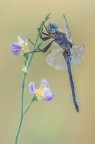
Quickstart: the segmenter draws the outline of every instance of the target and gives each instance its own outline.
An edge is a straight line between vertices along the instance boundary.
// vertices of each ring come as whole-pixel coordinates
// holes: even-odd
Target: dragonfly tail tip
[[[79,107],[76,107],[76,110],[79,114]]]

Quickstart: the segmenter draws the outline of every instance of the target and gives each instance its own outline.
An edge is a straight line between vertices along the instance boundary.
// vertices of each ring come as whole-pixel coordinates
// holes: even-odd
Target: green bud
[[[22,72],[25,74],[29,73],[28,72],[27,67],[23,65]]]

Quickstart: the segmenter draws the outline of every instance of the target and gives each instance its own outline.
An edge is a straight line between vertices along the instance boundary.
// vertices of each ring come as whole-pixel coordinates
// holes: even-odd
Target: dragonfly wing
[[[81,62],[84,57],[84,45],[80,45],[78,46],[74,45],[71,49],[71,50],[73,61],[77,66],[79,66]]]
[[[72,42],[72,36],[67,22],[65,15],[63,15],[63,23],[64,29],[67,34],[67,37],[70,42]]]
[[[55,41],[53,41],[55,39],[52,38],[49,40],[54,42],[52,44],[52,46],[56,47],[60,47],[59,46]]]
[[[63,50],[59,49],[54,49],[56,48],[52,49],[50,53],[48,54],[46,58],[46,62],[51,66],[58,70],[66,70],[67,68],[67,67],[63,54]]]

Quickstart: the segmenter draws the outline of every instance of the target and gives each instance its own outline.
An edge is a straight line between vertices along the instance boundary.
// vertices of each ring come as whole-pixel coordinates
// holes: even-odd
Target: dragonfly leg
[[[44,23],[44,27],[47,33],[49,33],[46,26],[45,25]]]
[[[24,53],[26,54],[38,52],[42,52],[42,50],[40,49],[32,51],[31,51]]]
[[[46,47],[41,50],[44,54],[46,51],[47,51],[54,41],[53,39]]]
[[[50,35],[42,31],[42,34],[46,36],[48,36]]]
[[[52,37],[42,37],[40,34],[40,38],[44,41],[48,40]]]
[[[44,23],[44,28],[45,28],[46,32],[43,32],[43,30],[42,30],[42,33],[43,35],[50,36],[50,34],[49,31],[47,30],[47,28]],[[47,33],[46,33],[47,32]]]
[[[33,45],[35,45],[30,39],[29,37],[29,42]]]
[[[41,50],[40,48],[37,50],[31,51],[26,53],[26,54],[38,52],[42,52],[45,53],[49,48],[52,44],[54,40],[50,42],[46,47]]]
[[[38,29],[40,37],[43,41],[49,40],[51,38],[49,35],[45,37],[44,38],[42,34],[43,34],[39,29],[38,27]],[[46,35],[45,32],[44,35]]]

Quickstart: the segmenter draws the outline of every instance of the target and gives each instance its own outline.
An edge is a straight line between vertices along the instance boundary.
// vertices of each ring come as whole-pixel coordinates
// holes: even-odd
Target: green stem
[[[34,54],[33,52],[30,58],[29,62],[27,66],[27,69],[29,69],[30,65],[34,55]],[[34,47],[34,51],[35,50],[39,37],[39,33],[38,33]]]
[[[30,65],[34,55],[34,54],[33,52],[30,58],[29,63],[27,65],[27,70],[29,70]]]
[[[21,116],[19,125],[16,136],[15,143],[16,144],[18,144],[18,140],[21,128],[23,120],[23,107],[24,97],[24,93],[25,85],[26,75],[24,75],[22,83],[22,89],[21,102]]]
[[[23,108],[24,110],[23,106],[24,100],[24,95],[25,83],[27,75],[26,73],[23,78],[22,85],[22,90],[21,103],[21,116],[19,125],[16,136],[15,143],[16,144],[18,144],[18,140],[21,128],[24,116],[26,113],[25,111],[23,114]],[[28,58],[26,58],[25,65],[27,65],[27,69],[29,69],[31,63],[34,55],[34,53],[32,53],[32,54],[28,63],[27,64]],[[38,33],[34,47],[34,50],[38,41],[39,35]],[[27,111],[29,108],[26,110]],[[30,106],[29,105],[29,107],[30,107]]]
[[[15,144],[19,144],[18,143],[19,136],[23,121],[24,116],[29,109],[31,105],[33,102],[34,101],[36,100],[34,95],[32,99],[24,111],[24,97],[25,83],[27,75],[28,74],[24,74],[22,82],[22,87],[21,102],[21,116],[18,128],[15,141]],[[28,56],[26,56],[25,65],[27,67],[27,71],[28,70],[32,61],[34,54],[33,52],[28,62]],[[46,22],[50,15],[49,13],[41,24],[40,26],[40,30],[41,30],[45,22],[45,20]],[[38,42],[39,36],[39,32],[38,34],[35,42],[34,49],[35,51]]]
[[[23,115],[25,115],[31,106],[31,104],[35,101],[37,101],[35,95],[34,95],[31,100],[30,102],[25,109],[23,113]]]

